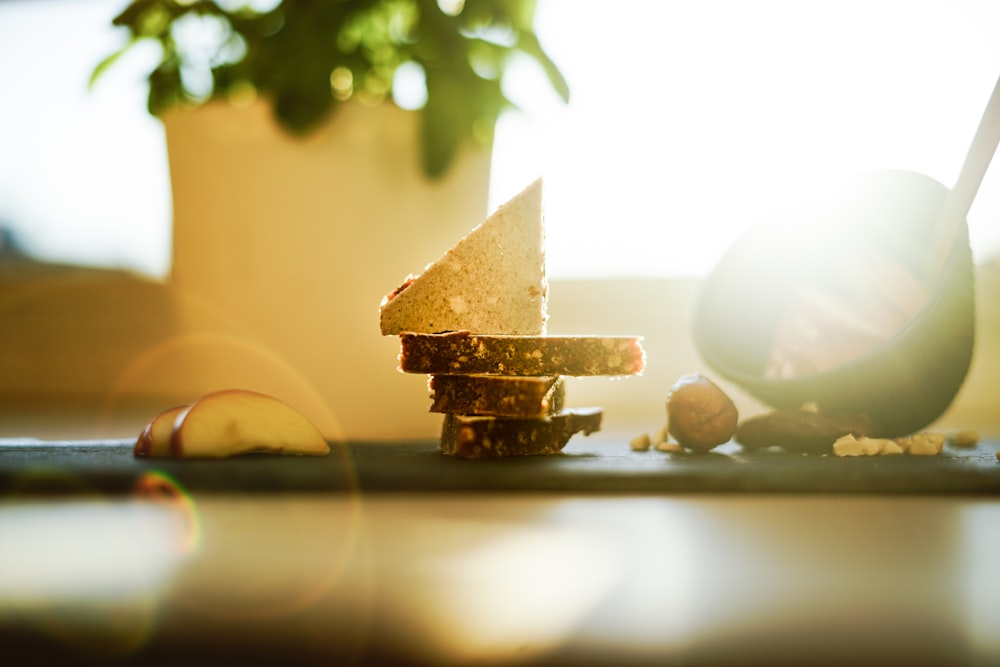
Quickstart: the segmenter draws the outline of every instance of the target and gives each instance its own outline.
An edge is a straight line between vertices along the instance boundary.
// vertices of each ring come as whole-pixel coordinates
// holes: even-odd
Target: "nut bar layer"
[[[439,447],[442,452],[453,457],[471,459],[499,458],[513,456],[556,454],[561,452],[572,436],[580,432],[587,435],[600,430],[603,412],[600,408],[578,408],[566,410],[550,417],[539,419],[516,419],[446,414]]]
[[[432,401],[431,412],[456,414],[522,418],[538,418],[552,415],[561,411],[564,405],[565,385],[560,378],[553,376],[529,377],[513,377],[486,375],[431,375],[428,381],[428,387]]]
[[[533,336],[476,334],[463,331],[438,334],[406,333],[400,334],[399,368],[402,372],[432,374],[484,374],[510,376],[618,376],[639,374],[644,368],[645,356],[640,337],[610,336]]]

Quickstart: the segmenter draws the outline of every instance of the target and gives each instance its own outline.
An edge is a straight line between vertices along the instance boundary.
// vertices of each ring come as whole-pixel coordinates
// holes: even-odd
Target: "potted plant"
[[[161,59],[149,75],[148,109],[157,116],[172,109],[198,106],[209,100],[230,99],[238,104],[256,95],[270,100],[277,123],[293,134],[306,134],[319,126],[346,101],[354,99],[373,106],[396,99],[400,74],[426,89],[420,114],[420,132],[423,170],[434,179],[444,174],[464,140],[488,146],[498,113],[512,105],[502,90],[501,80],[512,56],[522,54],[534,59],[543,69],[556,92],[566,101],[570,91],[560,72],[542,48],[533,29],[536,0],[282,0],[261,11],[244,2],[205,0],[134,0],[112,22],[128,30],[128,42],[95,67],[93,80],[140,41],[155,41],[161,48]]]
[[[400,376],[395,370],[396,339],[379,335],[378,308],[381,297],[485,218],[494,120],[510,104],[500,83],[511,57],[524,53],[544,67],[555,90],[566,98],[566,84],[532,32],[534,0],[280,0],[261,10],[236,0],[135,0],[113,20],[129,33],[126,45],[97,66],[93,77],[98,79],[117,58],[143,41],[159,43],[160,57],[148,75],[148,107],[164,124],[173,204],[172,268],[168,284],[169,325],[141,359],[127,363],[116,382],[116,397],[138,391],[163,394],[162,403],[187,400],[208,390],[236,385],[273,394],[305,410],[331,435],[371,438],[431,435],[439,427],[422,402],[424,378]],[[412,81],[417,80],[417,103],[398,104]]]

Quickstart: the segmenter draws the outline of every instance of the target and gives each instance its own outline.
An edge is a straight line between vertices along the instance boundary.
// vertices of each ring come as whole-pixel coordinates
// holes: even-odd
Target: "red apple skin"
[[[153,458],[177,456],[177,452],[173,451],[172,435],[177,417],[187,409],[187,404],[170,408],[160,413],[144,427],[137,440],[134,447],[134,456],[139,457],[149,457]]]

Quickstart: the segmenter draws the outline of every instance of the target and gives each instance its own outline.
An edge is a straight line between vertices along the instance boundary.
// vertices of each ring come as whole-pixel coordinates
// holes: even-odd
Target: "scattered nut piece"
[[[820,413],[818,405],[815,401],[811,401],[804,403],[800,406],[799,410],[803,412],[807,412],[809,413],[816,414]]]
[[[633,438],[629,442],[630,448],[634,451],[642,451],[644,452],[649,450],[651,445],[651,440],[649,434],[644,433]]]
[[[858,438],[851,434],[847,434],[837,439],[833,444],[834,453],[838,456],[863,456],[894,455],[903,454],[903,449],[895,440],[884,438],[862,437]]]
[[[881,442],[881,447],[879,451],[879,455],[902,455],[904,452],[902,448],[895,440],[887,439],[883,439]]]
[[[1000,450],[997,450],[996,454],[996,458],[1000,461]]]
[[[690,374],[682,377],[672,386],[667,401],[668,431],[683,447],[696,451],[705,452],[728,441],[735,433],[738,421],[738,412],[736,406],[727,394],[710,380],[699,374]]]
[[[651,440],[652,445],[655,446],[667,442],[669,439],[668,428],[668,424],[665,422],[662,426],[653,433]]]
[[[860,456],[864,455],[864,450],[860,441],[851,434],[847,434],[837,439],[833,444],[834,454],[840,457],[853,456]]]
[[[858,440],[864,456],[874,456],[879,454],[882,445],[880,439],[868,437],[861,437]]]
[[[964,429],[952,432],[949,438],[950,444],[955,447],[964,448],[970,448],[976,446],[979,441],[979,432],[969,429]]]
[[[663,441],[656,444],[655,447],[656,451],[671,453],[677,453],[682,452],[684,448],[679,443],[666,441]]]
[[[934,456],[938,454],[942,451],[945,438],[943,434],[937,433],[924,432],[911,435],[912,443],[907,453],[911,455],[926,456]]]

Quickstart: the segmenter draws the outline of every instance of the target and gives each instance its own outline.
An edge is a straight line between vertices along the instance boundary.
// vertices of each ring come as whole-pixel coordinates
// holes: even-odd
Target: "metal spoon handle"
[[[956,232],[960,224],[966,218],[1000,141],[1000,77],[998,79],[979,124],[954,187],[949,191],[932,233],[932,248],[939,249],[935,256],[934,276],[940,275]]]

